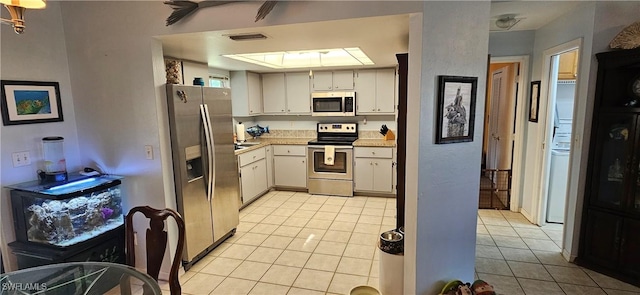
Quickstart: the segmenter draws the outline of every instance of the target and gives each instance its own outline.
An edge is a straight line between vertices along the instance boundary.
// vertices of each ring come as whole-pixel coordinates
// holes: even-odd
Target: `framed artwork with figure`
[[[449,76],[438,76],[438,92],[436,133],[435,144],[441,144],[473,141],[477,82],[477,77]]]

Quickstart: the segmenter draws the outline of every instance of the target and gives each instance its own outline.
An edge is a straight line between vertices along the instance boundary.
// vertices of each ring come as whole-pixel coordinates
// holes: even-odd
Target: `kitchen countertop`
[[[260,143],[243,149],[235,150],[235,155],[238,155],[270,145],[307,145],[308,141],[315,139],[316,138],[262,138],[255,140],[247,140],[247,143],[258,142]],[[395,141],[386,141],[382,139],[357,139],[353,144],[354,147],[396,147]]]
[[[397,143],[393,140],[373,139],[357,139],[353,144],[354,147],[395,147]]]

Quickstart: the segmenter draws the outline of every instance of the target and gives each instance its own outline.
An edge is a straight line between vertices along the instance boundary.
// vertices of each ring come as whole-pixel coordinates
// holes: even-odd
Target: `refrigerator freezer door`
[[[238,172],[237,159],[234,154],[233,133],[233,126],[231,114],[231,97],[230,89],[220,88],[203,88],[204,94],[204,103],[207,107],[209,111],[209,116],[212,129],[212,140],[215,144],[213,161],[215,169],[215,182],[215,186],[214,193],[212,197],[212,209],[214,233],[214,241],[217,241],[236,228],[239,223],[239,177]]]
[[[205,164],[206,160],[201,158],[207,154],[202,144],[204,128],[200,113],[200,106],[202,102],[202,88],[190,86],[167,85],[167,91],[172,150],[173,156],[174,179],[176,188],[176,199],[179,212],[184,219],[186,227],[185,249],[183,259],[190,262],[199,254],[210,246],[213,242],[213,230],[211,220],[210,204],[206,192],[207,182],[206,177],[200,177],[203,173],[194,173],[194,167]],[[200,149],[200,154],[196,151]]]

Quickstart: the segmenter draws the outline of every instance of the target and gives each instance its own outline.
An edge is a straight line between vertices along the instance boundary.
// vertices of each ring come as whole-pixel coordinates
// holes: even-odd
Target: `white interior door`
[[[509,81],[508,77],[509,67],[504,67],[497,70],[492,73],[492,82],[490,104],[488,147],[487,156],[488,157],[487,164],[487,169],[511,169],[511,156],[512,150],[511,137],[513,122],[513,116],[510,115],[513,110],[510,106],[510,99],[508,95],[508,85]]]
[[[497,129],[500,112],[499,111],[499,104],[502,80],[503,80],[503,73],[502,68],[492,73],[492,89],[491,93],[490,104],[489,126],[489,134],[488,139],[489,141],[487,155],[487,169],[497,169],[498,146],[499,137],[497,137]]]

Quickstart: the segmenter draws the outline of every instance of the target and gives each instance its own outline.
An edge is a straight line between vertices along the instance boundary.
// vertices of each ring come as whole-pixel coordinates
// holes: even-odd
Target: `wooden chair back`
[[[135,267],[135,251],[133,221],[133,217],[136,212],[140,212],[150,219],[150,226],[146,232],[146,244],[147,274],[157,281],[167,245],[167,233],[164,229],[164,222],[170,216],[174,218],[178,228],[178,242],[175,255],[173,258],[169,279],[171,295],[177,295],[181,294],[181,289],[178,276],[178,272],[181,265],[182,256],[185,240],[185,226],[184,221],[180,214],[171,209],[155,209],[148,206],[139,206],[131,209],[126,217],[125,225],[126,237],[126,264]]]

